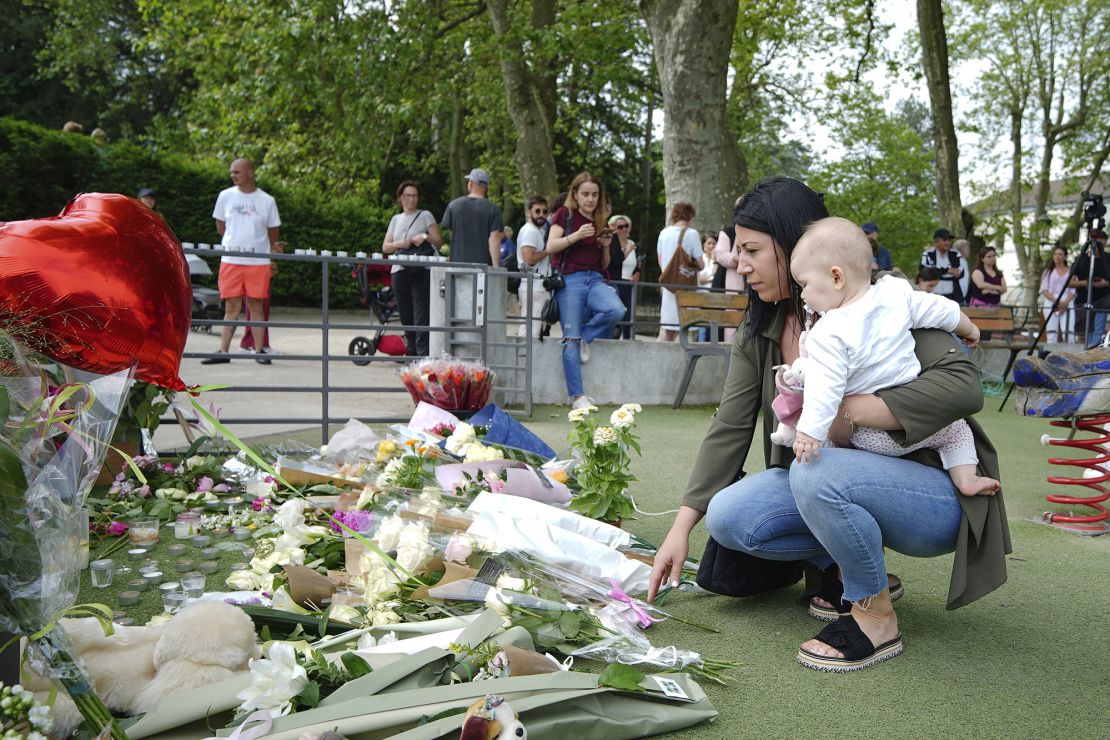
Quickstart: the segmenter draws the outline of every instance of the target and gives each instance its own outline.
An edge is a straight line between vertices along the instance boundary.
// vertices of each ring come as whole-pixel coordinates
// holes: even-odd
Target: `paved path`
[[[181,378],[189,385],[215,384],[288,387],[288,392],[254,392],[214,391],[203,394],[201,402],[217,406],[221,419],[244,418],[319,418],[321,414],[321,393],[305,390],[323,385],[322,369],[318,361],[282,359],[281,354],[321,354],[322,343],[319,329],[280,328],[271,330],[271,345],[279,353],[269,366],[260,365],[249,355],[236,355],[241,327],[232,342],[232,363],[222,365],[202,365],[198,358],[184,358],[181,367]],[[336,393],[329,396],[331,417],[368,416],[408,416],[413,406],[398,377],[399,362],[376,362],[360,367],[351,362],[329,362],[329,384],[333,386],[394,386],[402,393]],[[254,437],[319,427],[319,421],[296,424],[258,424],[232,425],[232,430],[241,437]],[[187,444],[182,430],[176,424],[163,424],[155,433],[155,446],[163,451]],[[191,331],[185,352],[215,352],[219,350],[218,327],[214,327],[211,335]],[[271,321],[319,323],[320,312],[306,309],[276,309],[271,315]],[[329,354],[346,355],[349,342],[356,334],[370,335],[371,331],[333,330],[329,334]],[[369,323],[368,313],[331,311],[331,323]],[[179,393],[179,404],[189,407],[189,400]]]

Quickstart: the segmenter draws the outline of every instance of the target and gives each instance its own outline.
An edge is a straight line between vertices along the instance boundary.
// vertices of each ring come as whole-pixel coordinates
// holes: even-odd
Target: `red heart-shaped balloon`
[[[27,346],[65,364],[104,375],[136,366],[136,378],[177,391],[186,389],[177,374],[191,322],[191,288],[187,265],[178,241],[161,216],[124,195],[92,193],[75,196],[58,217],[0,223],[0,326]]]

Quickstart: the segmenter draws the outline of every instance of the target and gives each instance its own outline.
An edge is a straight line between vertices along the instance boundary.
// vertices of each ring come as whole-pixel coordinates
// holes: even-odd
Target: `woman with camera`
[[[611,337],[615,326],[624,314],[625,308],[613,287],[608,284],[605,273],[609,265],[611,232],[605,224],[611,208],[600,179],[584,170],[571,183],[565,203],[553,213],[546,248],[552,259],[553,272],[562,276],[563,286],[556,289],[555,294],[562,331],[562,361],[570,404],[577,409],[595,403],[584,392],[580,365],[589,360],[589,343],[600,337]]]
[[[432,255],[443,243],[435,217],[428,211],[419,209],[421,192],[419,184],[410,180],[401,183],[397,191],[397,201],[403,211],[394,215],[389,224],[382,246],[382,253],[403,257],[417,255]],[[405,331],[407,352],[410,356],[426,356],[429,351],[428,331],[409,331],[408,326],[429,326],[430,279],[428,269],[423,267],[394,265],[391,271],[392,285]]]

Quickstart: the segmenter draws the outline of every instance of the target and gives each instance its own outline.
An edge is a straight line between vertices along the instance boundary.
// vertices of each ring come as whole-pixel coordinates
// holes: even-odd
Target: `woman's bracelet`
[[[843,401],[840,408],[842,412],[842,418],[850,425],[851,434],[854,434],[858,428],[858,424],[853,419],[851,411],[847,409]]]

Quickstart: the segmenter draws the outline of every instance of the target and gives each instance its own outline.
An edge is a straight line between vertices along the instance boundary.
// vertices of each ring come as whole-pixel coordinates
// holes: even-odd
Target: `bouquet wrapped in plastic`
[[[479,362],[445,356],[437,359],[426,359],[410,364],[401,370],[401,377],[415,404],[423,401],[445,410],[469,412],[476,411],[487,404],[495,375],[488,367]]]
[[[113,739],[125,737],[90,686],[63,630],[54,627],[58,616],[73,611],[78,591],[81,554],[79,544],[80,510],[99,471],[131,383],[130,370],[100,377],[52,365],[35,366],[22,362],[14,345],[0,338],[7,357],[0,374],[0,629],[28,637],[31,658],[37,671],[50,677],[69,694],[97,734],[106,728]],[[102,616],[107,624],[111,611]],[[91,608],[79,612],[87,617]]]

